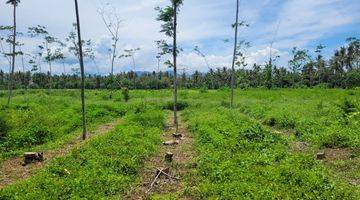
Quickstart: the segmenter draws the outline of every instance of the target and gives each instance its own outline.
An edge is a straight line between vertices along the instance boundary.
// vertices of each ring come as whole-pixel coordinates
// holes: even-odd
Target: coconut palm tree
[[[84,141],[87,137],[86,122],[86,115],[85,100],[85,96],[84,92],[85,88],[85,80],[84,65],[83,56],[82,43],[80,26],[80,22],[78,5],[78,1],[76,0],[75,1],[75,6],[77,26],[78,45],[79,51],[79,57],[81,76],[81,92],[82,110],[82,116],[83,134],[83,139]]]
[[[16,50],[16,8],[17,6],[20,2],[20,0],[9,0],[5,3],[7,4],[11,4],[13,7],[13,39],[12,44],[13,42],[12,57],[12,63],[10,75],[10,79],[8,85],[8,100],[7,104],[9,105],[11,100],[13,87],[13,78],[15,66]]]

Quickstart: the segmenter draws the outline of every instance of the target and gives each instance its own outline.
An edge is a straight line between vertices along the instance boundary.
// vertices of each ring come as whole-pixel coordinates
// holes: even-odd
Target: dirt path
[[[23,161],[23,157],[16,157],[3,162],[0,167],[0,189],[10,185],[21,179],[25,179],[31,177],[31,175],[51,162],[54,158],[63,156],[67,154],[72,150],[82,145],[87,142],[91,138],[108,132],[113,129],[117,125],[123,121],[120,118],[110,123],[98,126],[95,130],[89,133],[89,139],[85,141],[82,140],[82,136],[80,135],[71,141],[66,144],[60,149],[46,151],[42,152],[44,153],[45,162],[30,164],[26,166],[22,166]]]
[[[147,199],[152,196],[160,197],[161,198],[170,197],[178,199],[187,199],[184,193],[186,178],[187,180],[196,167],[196,156],[193,135],[187,130],[186,125],[179,118],[179,129],[178,133],[182,134],[182,139],[179,139],[179,144],[167,146],[159,143],[160,146],[159,153],[146,161],[143,169],[140,173],[140,181],[137,185],[130,189],[130,192],[121,198],[134,200]],[[162,139],[164,142],[174,140],[173,135],[175,129],[173,126],[173,115],[169,113],[168,122],[168,129],[163,133]],[[155,180],[157,173],[157,169],[165,169],[169,169],[168,173],[171,177],[162,174]],[[168,152],[173,153],[173,161],[169,162],[165,161],[165,154]],[[153,186],[151,187],[152,182]]]

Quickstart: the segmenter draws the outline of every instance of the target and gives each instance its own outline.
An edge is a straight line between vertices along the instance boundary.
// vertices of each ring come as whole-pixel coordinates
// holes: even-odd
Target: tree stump
[[[173,160],[173,156],[174,154],[170,152],[167,152],[165,155],[165,161],[170,162],[174,161]]]
[[[179,140],[169,140],[171,141],[167,141],[163,142],[163,145],[168,146],[178,145],[179,144]]]
[[[319,152],[321,153],[317,153],[316,156],[317,160],[321,160],[325,159],[326,156],[324,152]]]
[[[44,159],[43,153],[31,152],[25,152],[24,155],[24,161],[23,165],[25,166],[31,163],[41,162],[45,160]]]

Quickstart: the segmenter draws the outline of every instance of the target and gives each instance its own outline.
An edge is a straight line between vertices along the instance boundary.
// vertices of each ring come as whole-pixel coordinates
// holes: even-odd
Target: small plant
[[[178,101],[176,105],[177,110],[180,111],[181,111],[187,108],[190,105],[187,102],[183,101]],[[174,108],[174,104],[173,102],[169,102],[164,106],[163,107],[163,108],[169,110],[173,110]]]
[[[201,92],[199,93],[207,93],[208,92],[208,88],[206,87],[201,87],[199,91]]]
[[[348,99],[346,98],[339,106],[343,111],[345,116],[346,116],[351,113],[356,111],[356,107],[354,103]]]
[[[127,102],[128,102],[130,98],[129,91],[127,87],[126,87],[122,89],[122,93],[124,101]]]
[[[4,138],[6,137],[7,131],[8,130],[8,126],[5,119],[7,118],[2,114],[0,114],[0,141]]]
[[[274,127],[276,124],[276,118],[274,117],[269,117],[271,118],[267,120],[266,123],[268,125],[272,127]]]
[[[350,146],[350,142],[351,142],[348,136],[341,134],[343,133],[338,132],[327,135],[322,141],[322,146],[328,148],[345,148]]]

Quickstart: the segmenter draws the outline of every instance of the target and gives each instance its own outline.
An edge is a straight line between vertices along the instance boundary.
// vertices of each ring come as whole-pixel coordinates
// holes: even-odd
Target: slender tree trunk
[[[52,88],[52,64],[53,63],[49,62],[49,88],[50,92]]]
[[[48,60],[47,63],[48,61],[49,71],[49,75],[48,79],[49,83],[49,91],[51,91],[52,87],[52,64],[50,60],[51,58],[49,46],[48,42],[46,40],[45,44],[45,48],[46,46]]]
[[[157,84],[157,88],[159,91],[160,87],[160,80],[161,82],[160,75],[160,59],[158,59],[158,61],[157,65],[158,63],[157,70],[158,75],[157,75],[159,80]]]
[[[133,56],[131,56],[133,64],[134,75],[133,79],[134,87],[135,91],[137,87],[136,86],[136,74],[135,70],[136,70],[135,60]]]
[[[176,134],[178,131],[178,126],[177,107],[177,7],[176,3],[173,4],[174,10],[174,24],[173,47],[173,59],[174,85],[174,125],[176,129]]]
[[[10,74],[9,78],[8,89],[8,98],[7,105],[9,105],[12,97],[13,88],[13,84],[14,72],[15,67],[16,49],[16,5],[17,7],[16,3],[14,3],[13,12],[13,38],[12,55],[12,65]]]
[[[232,64],[231,75],[231,90],[230,105],[231,110],[233,107],[234,92],[235,74],[235,65],[236,55],[237,47],[238,31],[238,27],[239,9],[239,0],[237,0],[236,14],[235,29],[235,33],[234,48]]]
[[[78,1],[76,0],[75,1],[75,7],[76,13],[78,40],[79,52],[79,56],[81,75],[81,92],[82,110],[82,116],[83,134],[83,139],[84,141],[87,137],[86,120],[86,116],[85,97],[85,80],[84,65],[83,58],[82,43],[80,26],[80,22],[78,5]]]
[[[118,41],[116,37],[115,40],[115,41],[112,54],[111,67],[111,71],[110,78],[111,78],[110,99],[112,99],[114,87],[114,67],[116,55],[117,43]]]
[[[21,47],[20,50],[22,52],[21,59],[22,65],[23,77],[24,75],[23,79],[23,83],[25,86],[25,102],[28,103],[28,97],[27,93],[29,82],[27,79],[26,74],[25,68],[24,57]],[[31,74],[30,75],[31,77]]]

